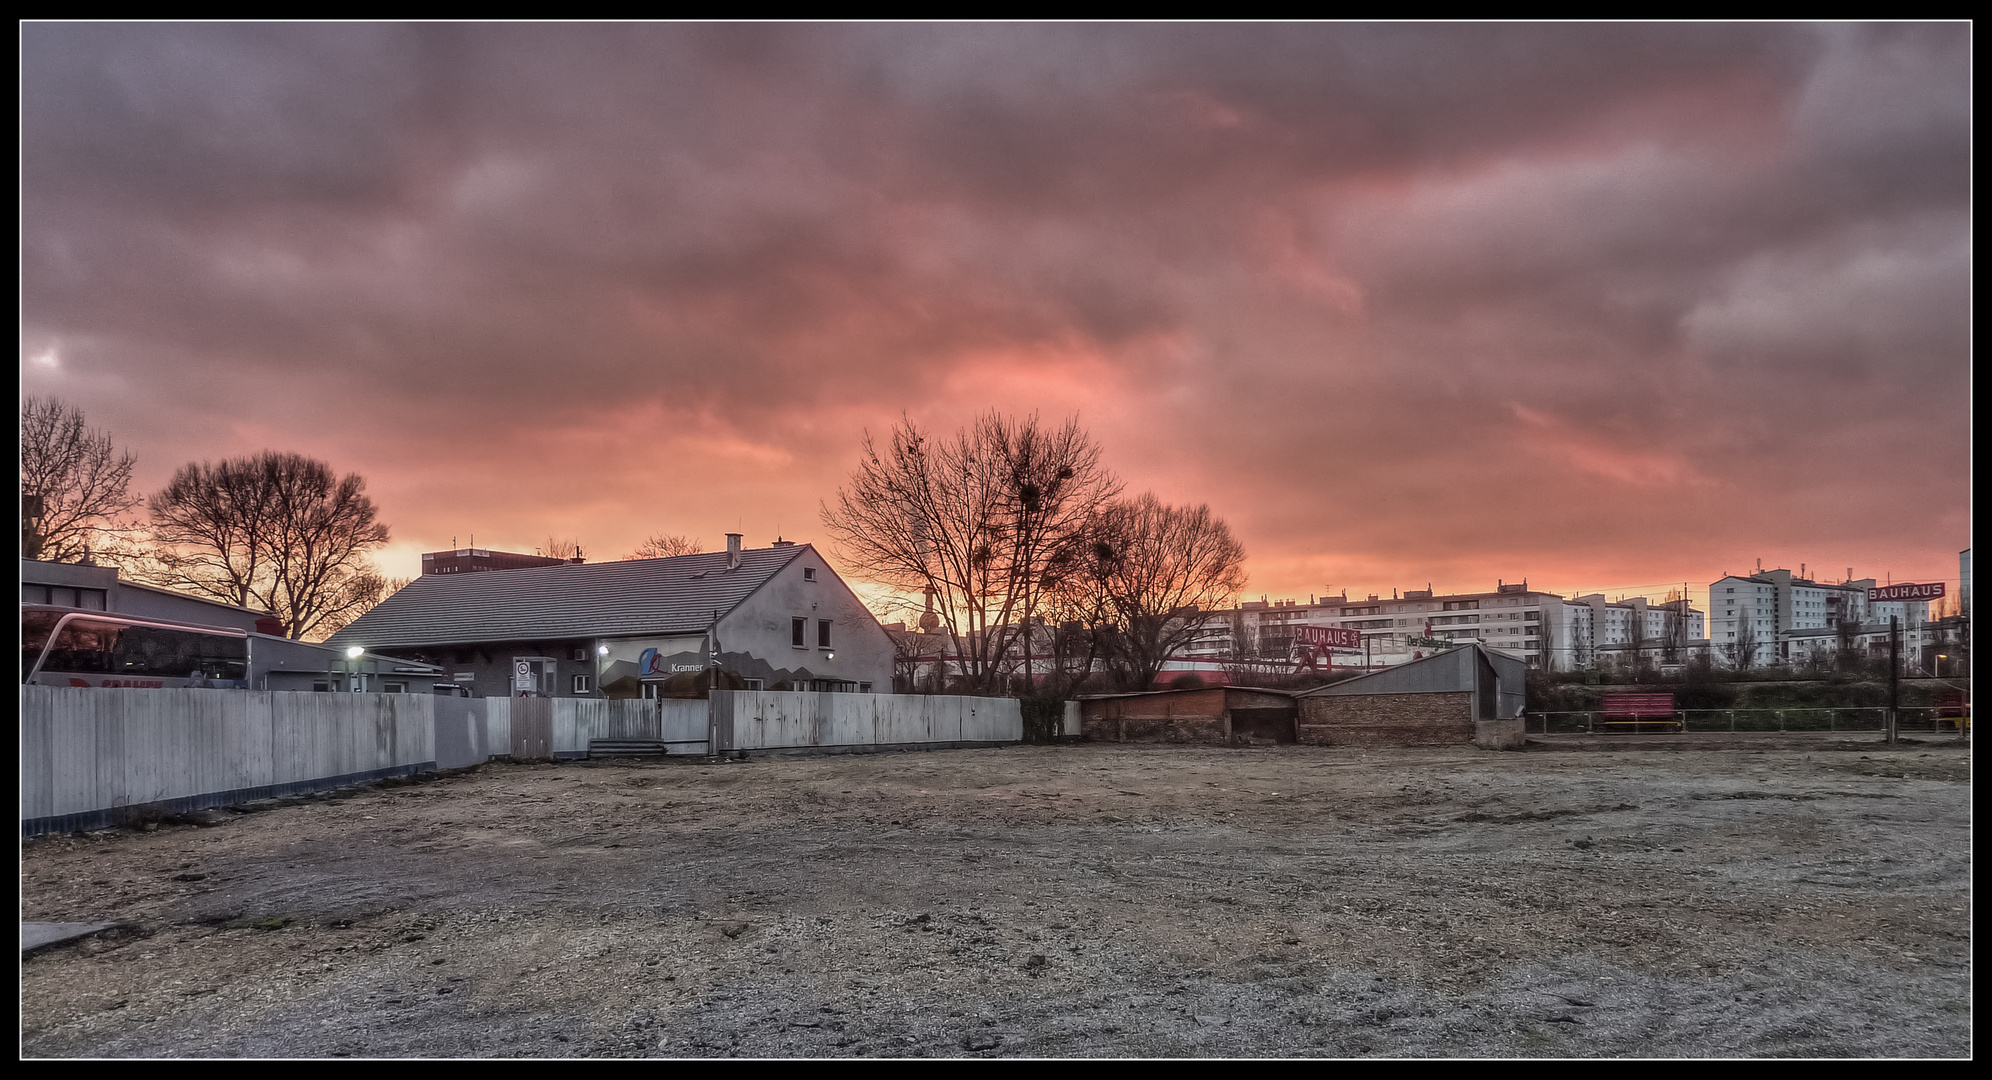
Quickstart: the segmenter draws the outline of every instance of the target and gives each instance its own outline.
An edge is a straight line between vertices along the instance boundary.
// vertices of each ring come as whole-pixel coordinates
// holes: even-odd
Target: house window
[[[573,675],[573,692],[577,695],[584,695],[591,692],[591,676],[584,674]]]
[[[641,695],[644,700],[658,700],[661,684],[656,682],[643,682],[641,690]]]
[[[868,694],[872,692],[872,684],[869,682],[860,682],[858,692],[862,694]]]
[[[576,647],[573,651],[573,660],[579,662],[587,660],[587,653],[585,647]]]
[[[831,620],[818,620],[817,627],[817,644],[819,648],[827,649],[831,647]]]
[[[399,694],[407,692],[407,684],[404,682],[387,682],[383,684],[383,692],[391,694]]]
[[[812,567],[804,567],[803,572],[804,580],[812,582],[816,580],[816,569]]]
[[[755,678],[747,678],[742,680],[744,689],[752,691],[758,691],[763,689],[763,680]]]
[[[798,617],[792,619],[792,648],[806,648],[805,634],[806,630],[806,619]]]

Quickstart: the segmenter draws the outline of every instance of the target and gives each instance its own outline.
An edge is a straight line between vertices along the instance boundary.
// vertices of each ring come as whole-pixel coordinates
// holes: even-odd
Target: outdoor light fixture
[[[364,652],[363,648],[359,646],[350,646],[345,651],[346,657],[350,660],[356,660],[362,656]]]
[[[606,643],[598,645],[596,651],[599,656],[606,657],[610,651],[610,647]]]
[[[826,653],[826,660],[835,660],[835,651],[831,651]]]

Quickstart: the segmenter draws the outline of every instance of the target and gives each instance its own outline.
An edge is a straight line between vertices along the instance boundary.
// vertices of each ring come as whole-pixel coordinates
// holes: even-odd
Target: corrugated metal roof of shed
[[[420,577],[329,638],[328,644],[360,643],[372,648],[465,644],[480,642],[704,632],[715,610],[726,614],[812,545],[804,544],[742,551],[739,569],[726,570],[726,551],[654,559],[565,565]]]
[[[1477,644],[1439,651],[1423,658],[1301,692],[1300,696],[1335,696],[1435,692],[1457,692],[1473,689],[1473,670],[1470,658],[1482,651]]]

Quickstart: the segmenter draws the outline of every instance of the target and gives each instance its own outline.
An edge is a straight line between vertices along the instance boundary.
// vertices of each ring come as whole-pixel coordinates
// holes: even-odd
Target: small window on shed
[[[816,569],[812,567],[805,567],[803,570],[803,576],[805,581],[813,581],[817,580],[816,575]]]

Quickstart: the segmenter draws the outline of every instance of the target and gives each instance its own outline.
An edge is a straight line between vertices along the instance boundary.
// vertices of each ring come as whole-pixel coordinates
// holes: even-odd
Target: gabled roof
[[[362,644],[370,648],[399,648],[561,638],[702,633],[711,624],[714,610],[725,615],[811,546],[802,544],[741,551],[741,567],[729,571],[726,551],[663,558],[421,576],[327,639],[331,645]]]

